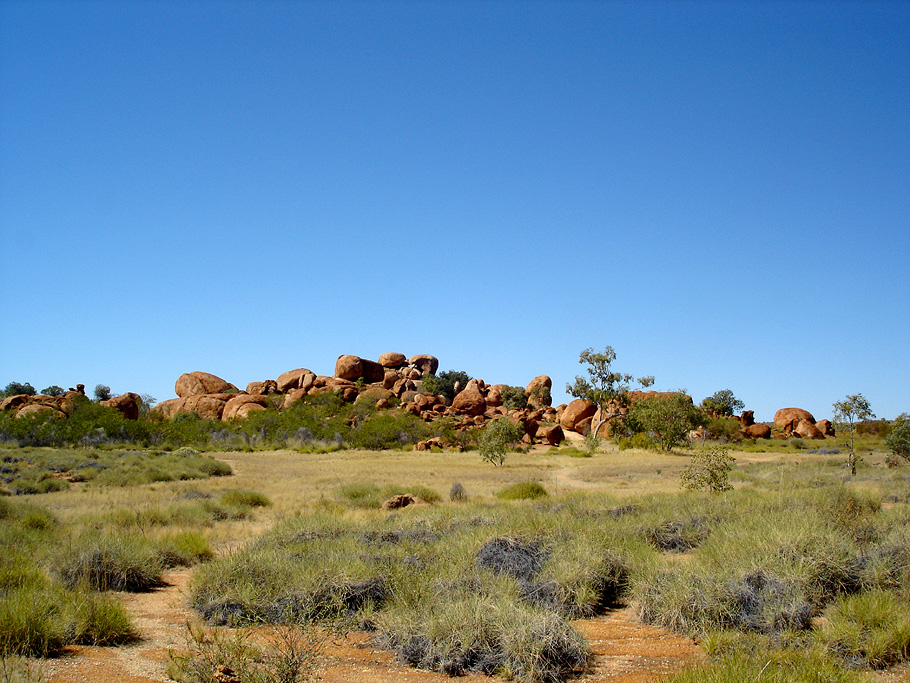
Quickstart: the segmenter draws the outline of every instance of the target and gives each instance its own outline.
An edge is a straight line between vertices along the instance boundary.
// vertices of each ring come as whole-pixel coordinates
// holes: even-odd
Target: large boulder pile
[[[194,372],[182,374],[175,384],[176,398],[161,402],[151,410],[168,420],[181,413],[194,412],[204,419],[227,421],[247,417],[251,412],[273,406],[284,410],[307,396],[323,393],[334,393],[347,402],[370,402],[380,409],[389,408],[397,402],[400,408],[430,422],[443,418],[454,420],[456,430],[474,429],[491,420],[505,417],[525,426],[524,443],[559,444],[564,438],[563,424],[557,409],[550,406],[551,379],[545,375],[534,377],[525,389],[529,407],[522,410],[508,409],[503,402],[503,393],[509,386],[502,384],[489,385],[483,379],[471,379],[451,400],[443,395],[434,395],[422,390],[423,377],[437,372],[440,363],[435,356],[424,354],[409,356],[395,352],[382,353],[376,361],[345,353],[337,358],[333,376],[324,376],[304,367],[283,372],[277,378],[249,383],[245,391],[210,373]],[[437,441],[418,444],[418,448],[431,448],[441,444]]]
[[[816,421],[813,415],[804,409],[796,408],[784,408],[777,411],[774,416],[774,426],[780,430],[782,438],[787,438],[794,436],[806,439],[823,439],[827,436],[834,436],[834,428],[830,421],[826,420]]]

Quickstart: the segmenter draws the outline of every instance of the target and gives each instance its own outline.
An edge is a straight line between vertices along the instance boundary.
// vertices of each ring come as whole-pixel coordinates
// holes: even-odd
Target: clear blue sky
[[[180,373],[204,369],[241,386],[302,366],[329,375],[340,353],[376,358],[384,351],[435,354],[442,369],[464,370],[491,383],[524,384],[539,373],[551,375],[560,402],[583,348],[614,346],[619,370],[656,377],[656,389],[685,389],[697,400],[728,387],[765,421],[780,407],[798,406],[829,418],[833,401],[861,391],[881,418],[910,408],[910,2],[54,2],[0,2],[0,239],[5,290],[0,303],[0,382],[96,386],[171,398]]]

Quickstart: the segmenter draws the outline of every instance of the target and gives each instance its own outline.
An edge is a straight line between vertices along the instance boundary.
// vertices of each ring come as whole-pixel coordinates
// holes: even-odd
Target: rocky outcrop
[[[422,375],[430,374],[435,375],[439,366],[439,362],[436,357],[428,354],[420,354],[409,357],[407,365],[417,370]]]
[[[239,391],[234,385],[227,382],[221,378],[206,372],[194,371],[196,372],[185,373],[178,378],[175,384],[175,393],[181,398],[231,392],[235,393]]]
[[[383,382],[385,375],[385,368],[378,363],[352,355],[342,355],[337,358],[334,375],[337,377],[343,379],[354,381],[361,379],[367,383],[378,382]]]
[[[100,405],[106,406],[118,410],[127,419],[134,420],[138,419],[140,410],[141,400],[140,395],[130,392],[107,400],[100,401]]]
[[[757,438],[767,439],[771,438],[772,431],[770,426],[759,423],[758,424],[754,424],[744,427],[740,432],[744,437],[752,439],[759,439]]]
[[[252,412],[259,410],[264,410],[270,405],[267,397],[263,395],[240,394],[233,397],[226,401],[222,410],[221,421],[227,421],[237,419],[244,419]]]
[[[597,406],[592,402],[586,399],[579,398],[574,400],[567,405],[560,418],[560,423],[563,428],[581,433],[579,430],[582,429],[581,424],[585,419],[593,417],[597,410]]]
[[[550,377],[546,375],[541,375],[531,380],[525,389],[525,394],[528,398],[530,404],[535,408],[550,406],[552,403],[551,391],[552,387],[552,381]]]
[[[468,387],[456,395],[452,403],[452,407],[453,411],[460,414],[473,416],[482,415],[485,411],[487,407],[485,397],[477,383],[473,384],[469,383]]]
[[[784,408],[777,411],[774,416],[774,426],[781,429],[785,435],[789,435],[794,431],[802,420],[806,420],[814,425],[816,421],[812,414],[805,410],[798,408]]]
[[[266,395],[278,393],[282,393],[284,392],[279,392],[276,380],[267,380],[260,382],[251,382],[247,385],[246,392],[247,394],[256,395]]]
[[[807,419],[803,419],[797,424],[792,433],[804,439],[825,439],[825,433],[819,429],[814,422]]]
[[[742,426],[747,427],[755,424],[754,415],[754,411],[750,410],[743,410],[739,419]]]
[[[826,437],[829,436],[833,437],[836,436],[835,428],[832,422],[826,419],[824,419],[817,422],[816,426]]]
[[[309,389],[313,384],[317,375],[309,369],[303,368],[287,371],[278,376],[276,383],[278,389],[278,393],[287,394],[294,390],[302,388]]]
[[[379,359],[377,361],[383,368],[394,369],[402,367],[407,365],[408,361],[407,357],[403,354],[395,352],[387,352],[380,355]]]

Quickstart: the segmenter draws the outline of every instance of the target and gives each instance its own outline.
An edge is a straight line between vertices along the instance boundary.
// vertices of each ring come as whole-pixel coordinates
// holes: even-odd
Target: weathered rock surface
[[[458,393],[455,397],[452,403],[452,410],[459,414],[475,416],[482,415],[486,409],[486,404],[485,397],[476,384],[471,387],[469,382],[469,387]]]
[[[354,381],[362,378],[367,382],[383,382],[385,375],[385,368],[378,363],[352,355],[342,355],[337,358],[334,373],[336,377],[343,379]]]
[[[552,405],[552,398],[550,394],[552,387],[552,379],[546,375],[541,375],[531,380],[525,390],[525,395],[528,396],[529,402],[534,408],[548,406]]]
[[[580,423],[587,418],[592,418],[597,410],[597,406],[592,402],[586,399],[578,399],[574,400],[567,405],[560,418],[560,423],[563,428],[581,433],[579,430]]]
[[[761,438],[766,439],[771,438],[772,431],[770,426],[760,423],[746,426],[740,431],[745,437],[753,439]]]
[[[197,371],[195,372],[185,373],[178,378],[175,384],[175,392],[178,396],[183,398],[187,397],[238,391],[237,387],[214,375],[213,374]]]
[[[139,416],[139,408],[141,403],[141,399],[139,395],[131,392],[106,400],[100,402],[100,404],[120,411],[126,419],[137,420]]]
[[[743,410],[739,419],[742,426],[747,427],[755,424],[754,415],[754,411],[750,410]]]
[[[251,382],[247,385],[246,392],[247,394],[256,395],[266,395],[285,392],[279,392],[276,380],[267,380],[260,382]]]
[[[221,416],[221,421],[226,421],[246,418],[250,412],[257,410],[263,410],[267,408],[269,404],[267,396],[259,395],[240,394],[229,399],[224,405]]]
[[[826,436],[836,436],[835,428],[832,422],[826,419],[822,419],[816,423],[816,427]]]
[[[784,433],[788,435],[794,431],[802,419],[810,422],[814,425],[816,421],[812,414],[805,410],[798,408],[784,408],[777,411],[774,416],[774,426],[782,429]]]
[[[436,357],[428,354],[418,354],[408,358],[408,365],[412,366],[418,370],[423,375],[436,373],[440,364]]]
[[[407,358],[404,354],[393,352],[387,352],[382,354],[381,354],[378,360],[378,364],[386,368],[392,369],[402,367],[408,364]]]
[[[427,506],[428,504],[424,500],[417,496],[409,493],[394,496],[383,503],[380,510],[393,510],[411,506]]]
[[[316,374],[307,368],[299,368],[297,369],[288,371],[281,374],[276,381],[277,388],[279,393],[286,394],[296,389],[303,388],[309,389],[316,377]]]
[[[37,415],[41,415],[57,417],[66,417],[65,414],[54,406],[46,403],[34,402],[19,408],[15,415],[16,419]]]
[[[809,439],[824,439],[825,435],[815,424],[814,422],[807,419],[799,420],[799,422],[792,432],[802,438]]]

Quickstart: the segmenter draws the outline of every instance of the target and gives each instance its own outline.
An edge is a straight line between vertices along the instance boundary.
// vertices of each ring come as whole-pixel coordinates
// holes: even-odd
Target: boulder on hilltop
[[[175,393],[181,398],[231,392],[239,392],[238,388],[221,378],[206,372],[194,371],[196,372],[185,373],[178,378],[175,384]]]

